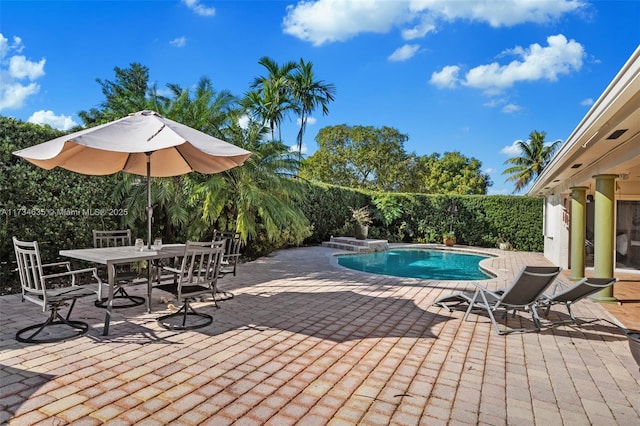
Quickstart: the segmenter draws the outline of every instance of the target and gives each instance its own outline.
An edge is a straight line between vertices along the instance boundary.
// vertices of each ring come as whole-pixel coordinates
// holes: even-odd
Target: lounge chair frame
[[[500,335],[516,332],[540,331],[541,323],[534,307],[538,299],[557,277],[561,271],[561,267],[533,266],[525,266],[506,290],[501,294],[490,290],[477,283],[473,283],[476,289],[464,316],[465,322],[473,309],[480,308],[486,310],[495,328],[496,332]],[[494,313],[504,309],[503,317],[504,319],[510,310],[515,315],[517,311],[527,311],[531,313],[534,328],[500,329]]]
[[[560,281],[556,282],[550,295],[543,294],[536,303],[536,309],[544,309],[544,316],[548,317],[550,310],[553,305],[564,305],[571,319],[559,321],[547,321],[544,325],[554,325],[568,323],[576,324],[577,320],[574,315],[572,308],[573,304],[585,298],[609,287],[617,281],[617,278],[592,278],[587,277],[582,279],[570,286]]]

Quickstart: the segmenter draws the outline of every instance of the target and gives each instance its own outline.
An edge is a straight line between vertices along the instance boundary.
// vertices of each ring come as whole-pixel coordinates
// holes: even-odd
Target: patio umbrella
[[[182,175],[194,171],[209,174],[221,172],[240,165],[250,156],[251,152],[164,117],[153,111],[140,111],[115,121],[66,135],[13,153],[40,167],[48,170],[59,167],[79,173],[90,175],[106,175],[122,171],[143,176],[147,178],[147,199],[148,247],[151,248],[151,228],[153,209],[151,204],[150,181],[151,177],[166,177]]]

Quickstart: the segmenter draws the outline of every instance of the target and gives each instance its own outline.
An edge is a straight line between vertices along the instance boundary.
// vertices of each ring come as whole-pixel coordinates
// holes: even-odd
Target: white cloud
[[[306,117],[306,122],[307,126],[311,125],[315,125],[317,123],[317,119],[313,117],[309,116],[310,117]],[[302,125],[301,124],[301,119],[298,117],[296,121],[298,126]]]
[[[421,45],[415,44],[406,44],[398,48],[387,58],[391,61],[405,61],[413,57],[419,49]]]
[[[585,106],[589,106],[593,105],[594,101],[592,98],[587,98],[580,102],[580,105]]]
[[[244,130],[248,129],[251,119],[248,114],[244,114],[238,118],[238,126]]]
[[[23,79],[27,78],[30,80],[35,80],[45,75],[44,66],[46,61],[44,58],[37,62],[28,61],[24,56],[14,56],[9,59],[9,74],[16,79]]]
[[[283,32],[318,46],[327,43],[346,40],[361,33],[386,33],[397,27],[406,40],[423,37],[429,33],[437,30],[439,25],[461,20],[488,24],[493,27],[512,26],[524,23],[542,24],[557,20],[565,14],[575,12],[589,5],[585,0],[566,0],[544,1],[522,0],[503,1],[487,0],[461,1],[439,0],[303,0],[287,7],[286,15],[283,19]]]
[[[574,12],[586,6],[587,2],[580,0],[559,0],[549,1],[525,0],[505,1],[485,0],[463,1],[437,0],[411,0],[411,8],[416,11],[429,11],[440,16],[446,21],[463,20],[486,23],[493,27],[512,26],[524,23],[542,23],[555,21],[564,14]]]
[[[170,41],[169,44],[175,47],[181,48],[185,46],[187,41],[187,38],[184,36],[180,36],[182,37],[179,37]]]
[[[49,110],[45,111],[43,109],[32,114],[27,121],[31,123],[38,124],[46,124],[54,128],[61,130],[68,130],[73,127],[79,125],[69,116],[62,115],[56,116],[53,111]]]
[[[458,73],[459,75],[460,67],[458,66],[445,66],[441,71],[432,73],[431,79],[428,81],[432,84],[440,88],[447,88],[451,89],[456,87],[459,80]]]
[[[39,92],[40,86],[34,82],[26,85],[16,82],[5,82],[5,74],[1,73],[3,82],[0,86],[0,112],[4,109],[14,109],[21,108],[28,97]]]
[[[526,49],[519,46],[504,52],[500,55],[518,55],[520,60],[514,60],[508,64],[502,65],[496,62],[486,65],[480,65],[467,72],[463,79],[459,78],[460,67],[456,65],[445,66],[441,71],[433,73],[430,82],[441,88],[455,88],[458,83],[466,86],[483,90],[486,95],[496,95],[511,87],[517,82],[543,80],[556,81],[560,75],[567,74],[581,69],[585,53],[583,45],[573,40],[567,40],[563,34],[547,37],[548,46],[543,47],[536,43],[531,45]],[[498,106],[496,104],[487,106]]]
[[[287,6],[287,13],[283,20],[283,32],[318,46],[329,42],[344,41],[361,33],[387,33],[396,25],[406,22],[410,18],[406,1],[348,0],[319,0],[315,1],[301,1],[294,5]]]
[[[4,37],[2,33],[0,33],[0,60],[3,60],[10,50],[14,50],[17,53],[21,53],[24,48],[24,45],[21,38],[16,36],[13,37],[13,42],[10,44],[8,39]]]
[[[298,147],[297,145],[293,145],[289,147],[289,152],[297,153],[299,152]],[[308,147],[304,144],[302,144],[301,150],[301,154],[303,155],[307,154],[308,150]]]
[[[482,105],[492,108],[495,108],[505,104],[509,101],[505,98],[492,98],[487,102]]]
[[[484,174],[485,173],[490,175],[493,174],[497,172],[497,170],[493,168],[488,168],[484,170]]]
[[[511,195],[511,190],[507,189],[496,189],[488,188],[487,193],[487,195]]]
[[[585,53],[582,45],[574,40],[567,40],[563,34],[547,37],[548,46],[543,47],[536,43],[531,45],[526,49],[519,46],[503,53],[519,56],[520,60],[514,60],[505,66],[496,62],[486,65],[480,65],[470,70],[466,75],[463,84],[467,86],[484,90],[488,93],[496,93],[512,86],[517,82],[543,80],[556,81],[559,75],[570,73],[581,69]]]
[[[514,156],[518,156],[522,154],[522,151],[519,145],[519,144],[523,142],[524,141],[519,140],[515,140],[511,145],[503,147],[500,151],[501,154],[507,155],[512,157]],[[558,141],[562,141],[559,138],[558,140],[544,143],[545,146],[549,146]]]
[[[436,23],[432,16],[425,15],[418,24],[411,28],[406,28],[401,31],[402,37],[406,40],[412,40],[417,38],[421,38],[425,37],[428,33],[437,31]]]
[[[523,142],[521,141],[514,141],[511,145],[503,147],[500,151],[501,154],[504,154],[510,156],[514,156],[519,155],[521,154],[521,150],[519,144],[519,142]]]
[[[505,113],[512,113],[521,110],[521,107],[515,104],[510,103],[506,105],[500,110]]]
[[[13,37],[12,43],[0,33],[0,80],[2,83],[0,86],[0,112],[4,109],[16,109],[23,106],[27,98],[39,92],[40,86],[34,81],[45,75],[44,67],[46,62],[44,58],[37,62],[30,61],[24,56],[19,54],[24,49],[24,45],[20,37]]]
[[[197,14],[201,16],[214,16],[216,12],[214,7],[207,7],[201,4],[200,0],[182,0],[182,4],[183,3]]]

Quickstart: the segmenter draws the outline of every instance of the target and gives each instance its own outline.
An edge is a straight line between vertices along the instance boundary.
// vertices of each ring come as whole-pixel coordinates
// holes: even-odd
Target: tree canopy
[[[419,156],[414,153],[406,153],[404,143],[408,140],[408,136],[391,127],[376,128],[371,126],[349,126],[345,124],[322,128],[316,138],[318,150],[304,161],[300,176],[305,178],[348,187],[391,192],[407,192],[457,194],[484,194],[491,183],[489,176],[481,172],[481,162],[474,158],[468,158],[457,152],[447,152],[442,156],[436,153],[429,156]]]

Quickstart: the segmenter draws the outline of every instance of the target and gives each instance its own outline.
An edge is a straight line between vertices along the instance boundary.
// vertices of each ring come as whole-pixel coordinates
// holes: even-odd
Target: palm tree
[[[558,140],[550,144],[545,143],[546,133],[534,130],[529,134],[530,139],[526,141],[517,141],[516,143],[521,152],[521,156],[510,158],[504,164],[509,164],[513,166],[504,170],[503,174],[511,175],[505,180],[515,182],[514,193],[518,192],[539,176],[547,165],[562,142]]]
[[[295,73],[292,78],[292,95],[298,112],[300,116],[300,129],[297,136],[297,146],[300,155],[302,148],[302,141],[303,135],[306,129],[307,120],[311,113],[319,106],[322,108],[323,115],[328,114],[328,103],[334,100],[334,95],[336,90],[334,85],[330,83],[325,83],[322,81],[314,80],[313,65],[311,62],[306,62],[301,58]]]
[[[260,59],[258,63],[266,68],[268,75],[256,77],[250,87],[257,90],[253,96],[248,99],[250,104],[252,103],[259,107],[255,110],[264,121],[269,124],[271,131],[271,140],[275,139],[275,129],[277,126],[279,133],[279,139],[281,140],[280,124],[285,117],[288,111],[295,108],[291,96],[291,73],[297,69],[297,64],[292,61],[287,62],[280,66],[272,59],[265,56]]]
[[[219,138],[223,135],[222,130],[229,125],[228,120],[229,112],[239,108],[237,99],[227,90],[219,91],[215,90],[209,78],[202,77],[192,93],[189,89],[184,89],[175,83],[167,85],[173,96],[171,100],[163,105],[161,104],[158,110],[164,116]]]
[[[216,91],[208,78],[201,78],[194,90],[184,89],[176,84],[167,84],[171,94],[168,98],[160,96],[154,86],[150,91],[150,102],[160,114],[186,125],[222,139],[225,129],[230,126],[229,121],[232,112],[238,110],[237,100],[227,91]],[[154,218],[155,227],[170,241],[176,240],[199,239],[208,227],[200,218],[199,206],[191,195],[193,187],[205,180],[205,176],[195,173],[186,175],[153,179],[151,183],[151,193],[152,203],[155,207]],[[122,202],[130,213],[122,219],[128,227],[133,227],[136,222],[146,218],[146,186],[139,176],[123,173],[114,190],[113,197],[117,203]]]
[[[289,178],[296,169],[297,159],[281,141],[264,140],[269,129],[258,122],[252,120],[245,129],[237,125],[228,129],[224,139],[253,153],[241,167],[237,167],[216,175],[209,176],[207,180],[196,186],[194,193],[202,205],[202,218],[210,224],[217,223],[218,227],[228,229],[233,226],[233,230],[241,233],[243,240],[252,239],[264,234],[270,242],[281,238],[285,229],[288,235],[297,238],[292,243],[299,243],[310,234],[309,223],[304,214],[297,206],[304,196],[303,186],[299,181]]]

